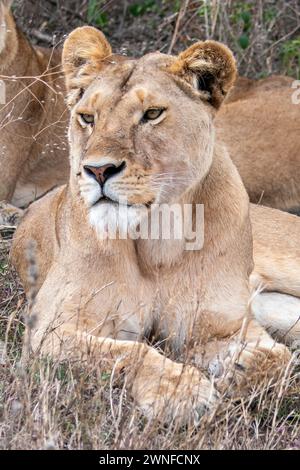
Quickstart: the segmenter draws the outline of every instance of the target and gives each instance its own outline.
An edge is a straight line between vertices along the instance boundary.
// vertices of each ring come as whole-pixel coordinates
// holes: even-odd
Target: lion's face
[[[111,55],[110,46],[99,31],[86,27],[73,32],[65,44],[64,59],[70,103],[72,108],[69,136],[71,148],[71,180],[77,187],[90,212],[93,224],[97,224],[99,219],[104,220],[122,206],[126,206],[133,223],[138,223],[140,208],[150,208],[152,204],[171,203],[177,201],[204,178],[210,168],[214,144],[212,121],[214,110],[219,104],[224,89],[220,90],[220,83],[213,91],[212,75],[215,64],[209,61],[201,78],[192,69],[185,71],[187,60],[184,53],[177,58],[157,53],[149,54],[138,60],[130,60]],[[211,43],[211,47],[218,48],[232,60],[227,50],[222,46]],[[199,67],[199,58],[196,57],[194,67]],[[99,44],[96,55],[97,39]],[[195,55],[194,49],[190,54]]]
[[[153,203],[170,202],[175,199],[206,174],[211,162],[212,133],[211,118],[211,108],[199,100],[191,100],[166,73],[159,69],[170,62],[167,57],[154,54],[136,62],[129,61],[119,64],[107,66],[99,78],[95,79],[85,92],[73,109],[70,134],[73,172],[78,175],[78,182],[82,196],[89,205],[99,204],[109,204],[110,200],[117,203],[126,200],[129,205],[142,204],[149,206]],[[103,183],[99,182],[90,167],[100,167],[104,165],[115,165],[104,172]],[[184,116],[190,116],[187,123]],[[103,196],[108,199],[102,201]]]

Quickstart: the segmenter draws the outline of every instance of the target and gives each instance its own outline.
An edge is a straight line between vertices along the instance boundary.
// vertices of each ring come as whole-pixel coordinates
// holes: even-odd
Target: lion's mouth
[[[94,207],[100,204],[112,204],[116,206],[120,206],[135,207],[133,206],[139,207],[143,206],[147,208],[148,209],[150,209],[152,205],[155,201],[153,200],[151,200],[142,204],[131,204],[126,201],[121,201],[115,200],[107,196],[103,195],[94,203],[92,207]]]

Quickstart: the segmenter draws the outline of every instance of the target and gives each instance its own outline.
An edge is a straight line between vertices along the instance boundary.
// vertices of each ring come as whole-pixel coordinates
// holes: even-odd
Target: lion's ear
[[[171,65],[171,72],[178,75],[200,91],[204,92],[203,94],[212,105],[217,108],[219,107],[235,81],[237,71],[235,60],[231,51],[224,45],[215,41],[208,40],[203,42],[199,42],[193,45],[179,55],[176,61]]]
[[[62,58],[63,69],[65,73],[67,92],[75,92],[79,89],[85,89],[102,67],[101,62],[112,53],[111,47],[102,32],[93,27],[85,26],[76,29],[68,36],[64,44]]]

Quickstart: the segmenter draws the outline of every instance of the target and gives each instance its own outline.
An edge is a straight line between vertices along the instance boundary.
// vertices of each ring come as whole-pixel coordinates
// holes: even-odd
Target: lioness
[[[32,347],[46,354],[99,355],[107,367],[125,370],[126,383],[137,404],[148,417],[157,416],[164,421],[175,418],[184,423],[189,422],[215,403],[218,393],[235,385],[236,395],[267,376],[275,379],[291,358],[287,347],[274,341],[249,311],[251,289],[249,277],[253,269],[252,240],[248,197],[238,173],[222,145],[214,141],[214,115],[234,82],[236,71],[234,58],[228,48],[214,41],[198,42],[176,57],[153,52],[136,61],[112,54],[111,47],[102,33],[91,27],[81,27],[70,34],[64,45],[63,60],[71,116],[69,132],[71,173],[68,185],[57,189],[31,205],[14,238],[12,259],[19,272],[27,294],[32,297],[32,289],[37,292],[32,309]],[[285,305],[299,300],[279,292],[300,295],[299,276],[299,247],[292,254],[295,259],[288,260],[294,241],[286,242],[286,234],[300,233],[298,217],[263,208],[252,207],[256,251],[256,270],[252,275],[252,285],[257,286],[263,282],[276,293],[264,300],[263,294],[255,305],[255,311],[266,328],[275,326],[268,305],[277,295],[281,302],[280,321],[277,333],[295,335],[295,312],[284,322]],[[155,204],[176,202],[179,206],[205,204],[204,247],[196,251],[185,250],[185,240],[106,238],[110,222],[121,232],[126,199],[130,227],[137,227]],[[26,249],[28,240],[34,240],[38,275],[34,285],[27,272]],[[171,354],[168,358],[142,340],[154,336],[167,346]],[[179,363],[184,357],[193,366]],[[259,256],[266,249],[267,257]]]
[[[68,119],[68,115],[63,98],[64,84],[61,74],[61,52],[37,47],[33,48],[16,25],[12,13],[10,12],[11,0],[0,0],[0,85],[1,89],[0,112],[0,201],[5,200],[19,207],[27,206],[30,202],[54,187],[66,182],[69,174],[69,170],[65,132]]]

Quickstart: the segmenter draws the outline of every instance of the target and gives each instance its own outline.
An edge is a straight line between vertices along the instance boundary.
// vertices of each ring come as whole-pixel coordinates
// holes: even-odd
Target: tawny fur
[[[0,78],[5,84],[5,103],[0,106],[0,201],[5,200],[19,207],[27,206],[31,202],[49,190],[67,181],[69,170],[67,151],[66,127],[68,120],[68,114],[64,101],[64,83],[61,71],[61,55],[60,51],[41,48],[33,48],[17,26],[9,9],[10,2],[0,1]]]
[[[208,60],[212,72],[206,91],[197,89],[190,77],[197,47],[177,58],[155,53],[134,61],[107,56],[107,43],[103,35],[93,28],[80,28],[67,39],[63,54],[69,92],[72,96],[70,129],[71,173],[69,183],[34,203],[15,234],[12,257],[28,294],[30,290],[25,252],[28,240],[35,240],[34,251],[38,269],[37,292],[32,313],[36,318],[32,333],[32,347],[48,354],[97,354],[107,366],[125,370],[127,385],[138,405],[148,417],[157,416],[164,421],[175,418],[184,423],[214,404],[218,391],[229,390],[237,396],[258,381],[276,379],[290,358],[287,347],[275,342],[249,312],[251,289],[249,277],[253,269],[253,250],[248,198],[240,177],[223,146],[214,140],[213,120],[221,90],[227,90],[236,72],[231,53],[219,43],[198,43],[204,71]],[[128,203],[150,204],[154,202],[204,204],[205,212],[204,246],[202,250],[186,252],[183,240],[100,240],[98,224],[104,230],[103,217],[109,218],[126,195]],[[127,164],[123,171],[106,182],[104,188],[114,202],[96,201],[104,191],[84,169],[85,164],[107,164],[108,161]],[[285,221],[288,214],[274,213],[278,220],[278,243],[287,254]],[[141,341],[154,336],[171,351],[169,359]],[[263,278],[277,254],[275,250],[262,265],[255,255],[256,274]],[[142,118],[146,110],[154,107],[165,109],[157,120],[145,123]],[[253,209],[252,219],[257,226],[265,220],[268,209]],[[264,225],[255,242],[270,245],[269,225]],[[219,62],[221,58],[227,73],[220,76],[218,67],[211,67],[211,61]],[[289,272],[287,263],[287,277],[282,283],[282,290],[300,271]],[[82,121],[82,114],[94,115],[94,125],[88,125]],[[184,357],[197,366],[183,366],[180,362]],[[276,271],[271,280],[281,283]],[[209,371],[216,377],[214,382],[209,379]],[[82,56],[83,45],[88,62]],[[197,61],[196,73],[202,73]],[[94,44],[101,44],[95,54]],[[186,81],[183,69],[188,70]],[[103,50],[103,61],[98,57]],[[299,222],[294,228],[299,232]]]
[[[300,212],[300,104],[292,101],[295,91],[293,87],[294,79],[289,77],[275,76],[256,81],[243,78],[239,78],[236,85],[217,116],[216,127],[220,138],[226,145],[232,158],[238,169],[252,202],[280,209]]]

